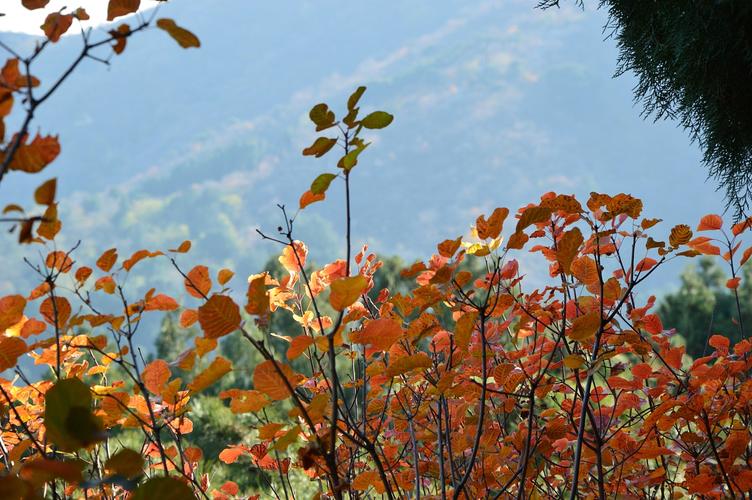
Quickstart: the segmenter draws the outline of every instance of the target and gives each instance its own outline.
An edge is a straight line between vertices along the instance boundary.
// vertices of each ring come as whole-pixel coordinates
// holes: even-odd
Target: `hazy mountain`
[[[533,0],[383,2],[376,5],[360,1],[249,2],[238,0],[171,1],[163,12],[200,35],[203,48],[185,52],[158,30],[134,38],[123,56],[115,58],[110,68],[93,62],[77,73],[40,115],[35,125],[60,134],[64,154],[45,174],[60,176],[63,194],[64,242],[84,239],[82,255],[94,256],[114,244],[125,249],[162,248],[190,237],[196,244],[195,261],[234,266],[240,274],[254,273],[275,247],[260,241],[253,230],[260,226],[273,230],[279,223],[278,202],[297,208],[297,199],[318,173],[335,170],[331,162],[300,157],[300,150],[314,139],[306,111],[320,100],[340,107],[355,86],[368,85],[364,111],[379,108],[395,113],[394,125],[379,133],[354,175],[355,235],[381,253],[426,256],[437,241],[463,233],[479,213],[502,205],[515,209],[552,190],[586,197],[590,191],[629,192],[644,199],[647,213],[665,219],[665,231],[678,222],[694,223],[703,213],[719,212],[724,206],[712,183],[706,183],[699,152],[674,124],[643,121],[632,102],[631,77],[612,79],[617,51],[602,30],[605,20],[602,12],[569,8],[536,11]],[[326,203],[312,206],[299,218],[300,236],[313,244],[318,262],[338,257],[341,191],[334,188]],[[78,42],[73,36],[58,43],[43,80],[74,56]],[[6,252],[3,290],[11,288],[22,272],[10,256],[19,250],[5,238],[0,249]],[[0,189],[4,201],[16,201],[16,193],[42,179],[13,175]],[[34,42],[29,36],[0,35],[19,48]],[[674,279],[675,268],[663,278]]]

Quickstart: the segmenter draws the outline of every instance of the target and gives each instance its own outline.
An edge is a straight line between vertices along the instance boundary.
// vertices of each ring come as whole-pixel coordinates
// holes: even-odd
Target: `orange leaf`
[[[357,301],[360,296],[366,289],[368,285],[368,281],[363,275],[358,275],[351,277],[347,277],[338,279],[331,283],[329,301],[333,308],[338,311],[342,311]]]
[[[185,309],[181,314],[179,321],[180,326],[183,328],[188,328],[194,324],[198,319],[198,312],[194,309]]]
[[[194,393],[198,392],[210,386],[232,370],[232,362],[221,356],[217,356],[207,368],[196,376],[192,382],[188,386],[189,390]]]
[[[164,387],[171,377],[171,372],[168,363],[162,359],[158,359],[145,366],[141,376],[146,389],[156,395],[160,395]]]
[[[299,335],[293,339],[287,351],[286,355],[288,360],[293,360],[300,356],[308,347],[314,343],[314,339],[307,335]]]
[[[66,273],[70,271],[72,267],[73,263],[72,259],[65,252],[57,250],[49,253],[46,259],[46,266],[51,269],[57,269],[64,273]]]
[[[737,289],[740,283],[741,279],[740,277],[730,278],[726,283],[726,287],[733,290]]]
[[[479,216],[476,220],[476,229],[479,239],[492,239],[496,238],[500,235],[504,221],[508,215],[509,211],[507,208],[500,207],[495,209],[487,221],[483,215]]]
[[[174,249],[170,249],[169,251],[171,252],[178,253],[187,253],[191,248],[192,244],[190,240],[184,240],[178,247]]]
[[[632,367],[632,372],[634,376],[643,379],[650,377],[653,371],[650,365],[646,363],[638,363]]]
[[[574,259],[576,257],[583,242],[583,237],[581,231],[576,227],[563,234],[557,243],[557,248],[556,257],[560,267],[561,271],[567,274],[571,274],[571,266]]]
[[[294,387],[292,381],[294,374],[292,370],[289,366],[270,360],[266,360],[255,367],[253,378],[253,384],[255,389],[262,392],[275,401],[283,400],[289,397],[290,393],[284,380],[277,371],[277,369],[281,370],[290,385]]]
[[[416,369],[425,368],[430,368],[432,364],[430,359],[427,354],[420,352],[417,354],[406,356],[391,360],[386,372],[386,377],[395,377],[409,372]]]
[[[62,14],[58,12],[53,12],[47,16],[44,23],[41,28],[50,41],[54,43],[58,41],[63,34],[69,29],[72,23],[74,16],[70,14]]]
[[[122,266],[126,271],[130,271],[137,263],[146,258],[152,258],[158,256],[163,255],[163,253],[158,251],[156,252],[150,252],[147,250],[143,249],[135,252],[130,258],[123,262]]]
[[[18,337],[9,337],[4,335],[0,335],[0,372],[13,368],[16,365],[17,359],[27,351],[27,346],[25,342]]]
[[[453,240],[448,239],[439,244],[438,244],[437,248],[440,255],[447,258],[451,258],[455,253],[461,245],[461,239],[463,238],[459,237]]]
[[[596,264],[594,260],[587,256],[581,256],[573,261],[571,265],[571,272],[579,281],[586,285],[592,285],[598,283],[599,279],[599,272]]]
[[[43,8],[49,3],[49,0],[22,0],[22,4],[25,8],[29,10],[33,10]]]
[[[198,265],[188,272],[187,277],[184,281],[185,288],[190,295],[196,298],[203,298],[207,296],[212,288],[212,284],[208,268],[202,265]]]
[[[22,139],[14,157],[9,166],[9,170],[15,170],[30,173],[36,173],[42,170],[53,161],[60,153],[60,145],[57,137],[50,136],[42,137],[38,133],[31,143],[25,144],[26,136]],[[4,154],[0,154],[0,159],[4,159]]]
[[[205,336],[209,338],[218,338],[233,332],[239,328],[241,321],[240,312],[237,305],[230,297],[222,295],[213,295],[209,300],[198,309],[198,319]]]
[[[175,299],[171,297],[164,294],[157,294],[148,300],[145,306],[145,310],[173,311],[179,308],[179,306]]]
[[[289,273],[300,272],[300,265],[301,265],[305,266],[308,250],[306,245],[301,241],[296,240],[294,243],[294,248],[290,245],[286,246],[283,250],[278,260]],[[298,261],[300,259],[300,264],[299,266]]]
[[[728,338],[721,335],[712,335],[708,341],[709,345],[717,350],[722,355],[728,354],[730,345],[730,341]]]
[[[709,214],[701,218],[700,222],[697,227],[697,231],[718,230],[722,228],[723,222],[721,216],[714,214]]]
[[[388,318],[381,318],[367,322],[361,331],[350,334],[351,343],[369,345],[380,351],[388,351],[396,341],[403,337],[404,333],[402,327],[398,321]]]
[[[131,14],[137,11],[140,6],[140,0],[110,0],[108,6],[108,13],[107,20],[110,21],[118,17]]]
[[[240,445],[235,445],[237,446],[232,446],[225,449],[219,454],[218,458],[226,464],[232,464],[236,462],[240,456],[248,453],[248,449],[244,446]]]
[[[234,275],[233,271],[229,269],[222,269],[218,272],[217,279],[218,283],[223,286],[228,282],[231,280]]]
[[[41,303],[39,310],[46,322],[54,326],[56,323],[56,315],[57,317],[57,326],[62,329],[69,319],[71,312],[70,302],[64,297],[55,296],[54,307],[52,298],[50,296]]]
[[[117,260],[117,251],[115,248],[111,248],[103,253],[96,262],[96,264],[101,270],[105,272],[109,272]]]
[[[0,299],[0,332],[3,332],[23,319],[23,313],[26,306],[26,299],[19,295],[9,295]]]
[[[660,334],[663,330],[663,326],[661,321],[659,317],[655,314],[648,314],[642,318],[643,328],[649,333],[655,335]]]
[[[325,200],[325,193],[314,194],[312,191],[308,190],[300,197],[299,203],[299,207],[301,210],[305,208],[309,205],[316,202]]]

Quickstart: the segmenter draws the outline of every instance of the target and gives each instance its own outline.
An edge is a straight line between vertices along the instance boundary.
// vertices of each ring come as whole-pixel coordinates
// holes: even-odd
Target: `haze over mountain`
[[[373,134],[374,143],[354,173],[354,235],[380,253],[427,257],[438,241],[464,233],[478,214],[502,205],[515,209],[551,190],[586,197],[589,192],[629,192],[645,200],[646,214],[664,218],[664,232],[679,221],[694,224],[701,214],[722,211],[724,203],[700,165],[700,152],[674,123],[644,121],[632,101],[631,76],[612,79],[617,51],[603,32],[604,12],[571,8],[536,10],[532,0],[384,2],[375,7],[365,2],[301,1],[295,3],[230,0],[172,0],[161,12],[193,30],[203,41],[200,50],[183,51],[158,29],[133,38],[127,51],[108,68],[93,62],[81,68],[42,111],[34,126],[60,135],[64,153],[44,174],[61,178],[63,243],[84,242],[80,255],[95,256],[116,243],[123,253],[141,248],[166,248],[186,239],[194,240],[195,250],[188,262],[230,265],[242,276],[257,271],[275,247],[257,238],[255,227],[273,230],[281,222],[277,202],[297,208],[298,199],[318,173],[337,170],[331,162],[301,157],[300,151],[314,139],[306,113],[314,103],[326,101],[339,110],[357,85],[367,85],[363,112],[381,108],[396,115],[393,125]],[[311,243],[314,258],[321,263],[340,256],[342,188],[335,187],[324,204],[312,205],[299,219],[299,238]],[[50,53],[42,80],[57,72],[76,54],[78,39],[65,37]],[[4,203],[15,201],[41,180],[15,174],[0,187]],[[23,270],[4,271],[0,291],[11,291]],[[6,43],[29,48],[33,36],[0,34]],[[4,255],[21,255],[10,237],[1,239]],[[652,286],[662,287],[676,276],[676,265],[663,279]]]

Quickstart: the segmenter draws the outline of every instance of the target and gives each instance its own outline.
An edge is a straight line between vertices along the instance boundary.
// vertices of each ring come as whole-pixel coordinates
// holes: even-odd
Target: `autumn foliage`
[[[37,287],[0,298],[0,389],[3,498],[228,498],[293,495],[289,475],[298,470],[318,485],[320,498],[541,498],[746,497],[752,489],[750,438],[752,345],[746,338],[733,345],[722,334],[710,336],[708,355],[692,361],[653,311],[655,297],[640,294],[641,286],[669,260],[716,254],[731,267],[730,290],[739,286],[738,270],[752,254],[744,242],[751,220],[729,225],[716,215],[704,216],[698,225],[662,228],[660,220],[645,217],[641,200],[626,194],[592,194],[586,201],[553,192],[514,212],[502,207],[478,217],[468,233],[438,243],[437,253],[401,272],[413,282],[409,294],[373,288],[382,263],[367,247],[352,249],[350,185],[371,134],[393,122],[388,112],[360,113],[359,102],[366,88],[359,87],[338,115],[325,104],[314,105],[309,115],[320,137],[302,151],[305,156],[334,158],[332,171],[316,176],[293,213],[281,206],[282,227],[259,236],[278,247],[284,276],[210,268],[190,260],[191,243],[121,255],[112,247],[91,263],[78,261],[75,249],[61,250],[54,243],[62,224],[54,214],[54,184],[40,186],[35,200],[48,208],[35,234],[25,221],[21,239],[44,249],[44,257],[29,268],[39,278]],[[247,441],[225,443],[217,457],[191,445],[193,399],[235,369],[249,370],[253,388],[232,388],[217,395],[235,414],[256,416]],[[345,190],[346,247],[341,258],[312,270],[306,244],[295,239],[295,221],[300,210],[313,210],[334,185]],[[175,311],[183,328],[197,326],[203,334],[177,358],[147,360],[135,346],[147,318]],[[126,287],[129,275],[148,259],[172,267],[185,293],[174,296],[152,289],[139,296]],[[52,137],[11,139],[4,155],[14,152],[6,170],[27,169],[52,161],[60,148]],[[216,485],[202,464],[216,460],[269,472],[272,491],[242,491],[233,480]],[[263,360],[254,366],[239,367],[216,352],[220,340],[239,335]],[[9,97],[30,84],[10,61],[2,73]],[[125,429],[137,430],[144,437],[141,449],[123,447],[116,436]],[[284,311],[297,322],[291,331],[271,332],[271,320]],[[160,23],[183,47],[196,44],[172,22]],[[547,284],[529,287],[525,269],[546,269]],[[50,374],[32,381],[21,365],[24,357]],[[271,347],[272,336],[285,342],[283,353]],[[132,3],[110,1],[112,14]],[[195,377],[180,378],[198,366]]]

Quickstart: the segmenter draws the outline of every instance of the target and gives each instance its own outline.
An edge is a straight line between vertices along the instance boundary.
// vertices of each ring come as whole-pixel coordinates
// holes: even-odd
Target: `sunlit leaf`
[[[241,320],[239,308],[230,297],[223,295],[213,295],[209,300],[198,309],[198,319],[205,336],[209,338],[218,338],[233,332],[239,328]]]
[[[207,368],[196,376],[192,382],[188,386],[189,390],[194,393],[199,392],[210,386],[232,370],[232,362],[221,356],[217,356]]]
[[[356,276],[337,279],[330,286],[330,292],[329,301],[333,308],[338,311],[342,311],[348,307],[355,303],[368,286],[368,281],[363,275],[356,275]]]
[[[360,123],[364,127],[370,129],[381,129],[386,127],[392,123],[394,116],[386,112],[382,111],[376,111],[369,114],[362,119]]]

